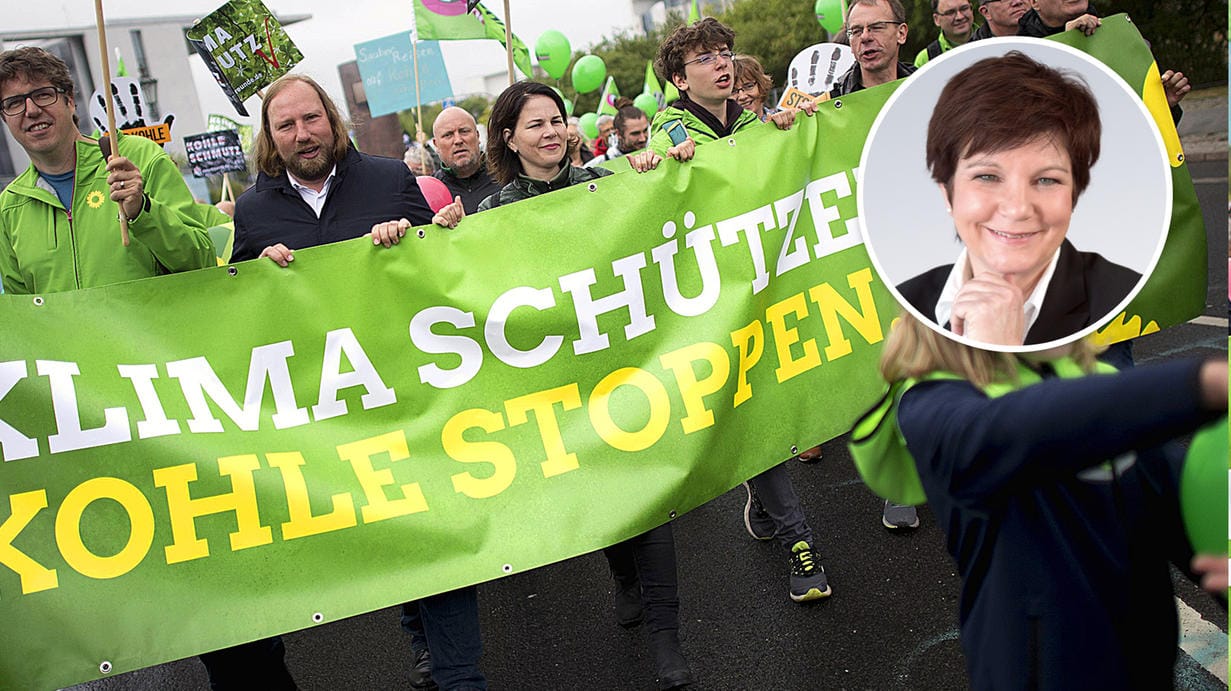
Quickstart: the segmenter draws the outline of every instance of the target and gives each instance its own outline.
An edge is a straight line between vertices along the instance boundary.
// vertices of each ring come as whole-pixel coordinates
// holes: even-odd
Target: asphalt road
[[[967,689],[957,632],[956,606],[959,584],[939,530],[926,508],[921,511],[922,527],[908,534],[895,534],[880,526],[881,502],[861,484],[841,439],[825,444],[823,461],[809,465],[792,462],[789,468],[808,515],[835,594],[815,604],[797,605],[787,598],[787,562],[774,545],[750,540],[742,525],[743,490],[739,487],[674,522],[680,573],[682,638],[700,689]],[[485,652],[482,665],[493,689],[654,689],[653,673],[642,630],[626,631],[616,626],[610,605],[612,592],[603,557],[593,554],[480,586]],[[397,610],[387,609],[286,636],[289,667],[302,689],[335,691],[408,688],[408,640],[399,627]],[[1226,159],[1191,163],[1209,235],[1209,300],[1201,319],[1137,340],[1136,357],[1140,363],[1193,355],[1226,356],[1227,333]],[[1226,609],[1177,575],[1177,592],[1188,632],[1177,670],[1177,688],[1193,691],[1227,688],[1227,622]],[[203,667],[191,658],[83,685],[78,690],[207,689]],[[1222,680],[1207,669],[1220,669]]]

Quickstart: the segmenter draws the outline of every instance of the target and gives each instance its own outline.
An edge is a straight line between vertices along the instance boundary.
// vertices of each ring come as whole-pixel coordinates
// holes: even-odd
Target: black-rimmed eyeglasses
[[[59,99],[60,95],[66,93],[64,89],[52,86],[37,89],[27,93],[15,95],[4,99],[0,104],[0,110],[7,116],[14,116],[22,114],[27,110],[26,101],[31,100],[42,109],[52,105]]]

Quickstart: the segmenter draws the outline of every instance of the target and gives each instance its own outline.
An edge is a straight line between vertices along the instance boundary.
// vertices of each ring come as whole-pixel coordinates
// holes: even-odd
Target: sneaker
[[[765,510],[760,501],[755,491],[747,481],[743,485],[747,493],[747,499],[744,511],[744,521],[747,531],[752,538],[759,540],[770,540],[775,536],[776,526],[773,520]]]
[[[420,691],[435,691],[438,687],[432,678],[431,673],[431,658],[428,650],[424,649],[423,651],[413,652],[413,664],[410,673],[410,688]]]
[[[812,548],[806,541],[798,541],[791,549],[790,598],[796,602],[803,602],[828,597],[832,591],[828,584],[826,575],[820,563],[816,559]]]
[[[884,505],[882,520],[884,527],[892,530],[917,528],[920,524],[916,507],[911,505],[902,505],[886,501]]]

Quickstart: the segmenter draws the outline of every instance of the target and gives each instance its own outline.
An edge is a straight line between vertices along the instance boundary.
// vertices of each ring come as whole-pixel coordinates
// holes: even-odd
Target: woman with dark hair
[[[890,387],[889,397],[854,426],[851,451],[870,486],[894,500],[915,503],[926,499],[946,533],[946,545],[962,580],[959,610],[962,644],[973,689],[1172,689],[1179,629],[1169,562],[1187,568],[1193,555],[1179,507],[1179,481],[1185,454],[1172,440],[1227,415],[1227,359],[1169,361],[1114,373],[1094,359],[1098,349],[1085,339],[1040,353],[1016,354],[973,349],[903,313],[888,335],[879,365]],[[1210,569],[1209,559],[1192,563],[1193,570]]]
[[[925,161],[940,188],[964,249],[955,263],[931,269],[896,286],[903,297],[923,315],[959,335],[984,344],[1018,346],[1060,341],[1109,316],[1139,282],[1141,274],[1107,260],[1097,253],[1078,251],[1067,238],[1073,208],[1090,181],[1090,170],[1099,157],[1101,129],[1097,102],[1087,87],[1076,78],[1042,64],[1015,50],[1003,56],[982,59],[953,76],[942,91],[929,122]]]
[[[488,123],[487,166],[493,177],[504,187],[480,203],[479,212],[614,174],[604,168],[582,168],[570,165],[565,107],[560,95],[548,85],[524,80],[503,90],[493,107]],[[676,559],[671,524],[666,524],[604,549],[616,583],[615,610],[618,623],[628,629],[644,621],[648,630],[660,689],[676,689],[692,683],[690,669],[680,650]],[[432,222],[445,227],[456,227],[465,214],[457,201],[441,209]]]

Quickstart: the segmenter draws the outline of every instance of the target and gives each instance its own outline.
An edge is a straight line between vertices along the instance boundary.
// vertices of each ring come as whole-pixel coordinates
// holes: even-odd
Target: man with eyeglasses
[[[984,18],[984,23],[974,30],[969,40],[973,41],[1002,36],[1017,36],[1019,28],[1019,20],[1030,8],[1027,0],[979,0],[979,12]]]
[[[942,31],[939,36],[918,53],[913,63],[915,67],[921,67],[930,60],[955,47],[964,44],[970,40],[973,26],[973,12],[969,0],[931,0],[934,24]]]
[[[173,161],[160,147],[144,137],[121,137],[118,154],[105,162],[97,142],[80,134],[71,77],[65,62],[41,48],[25,47],[0,52],[0,110],[11,134],[28,155],[32,164],[0,194],[0,271],[4,292],[16,294],[46,293],[80,289],[216,265],[213,244],[202,221],[203,216]],[[126,247],[121,240],[117,203],[129,220],[130,244]]]
[[[831,98],[844,95],[906,77],[915,71],[915,67],[899,61],[899,52],[906,39],[908,31],[904,8],[899,0],[854,0],[849,6],[846,17],[847,33],[856,62],[835,84],[829,93]]]
[[[711,17],[707,17],[693,24],[680,26],[660,45],[654,63],[655,72],[676,86],[681,97],[656,115],[651,126],[650,151],[628,157],[632,168],[641,171],[652,169],[650,162],[667,156],[683,161],[691,159],[697,145],[729,136],[761,122],[757,115],[742,108],[732,97],[734,77],[734,31]],[[795,110],[783,110],[769,118],[780,129],[788,129],[794,124]],[[681,122],[688,139],[674,146],[667,128],[677,122]],[[816,108],[810,102],[804,110],[809,116]]]

